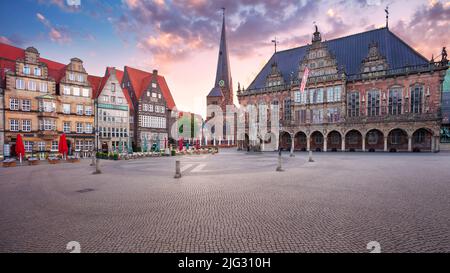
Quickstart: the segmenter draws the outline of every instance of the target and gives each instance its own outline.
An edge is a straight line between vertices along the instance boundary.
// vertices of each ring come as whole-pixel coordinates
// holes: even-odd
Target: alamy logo
[[[81,0],[66,0],[66,2],[68,6],[72,6],[79,7],[81,4]]]

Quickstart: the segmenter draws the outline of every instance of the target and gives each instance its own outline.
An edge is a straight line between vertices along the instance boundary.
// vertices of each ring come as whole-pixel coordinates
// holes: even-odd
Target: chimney
[[[158,75],[158,70],[156,69],[153,70],[153,75],[156,76]]]

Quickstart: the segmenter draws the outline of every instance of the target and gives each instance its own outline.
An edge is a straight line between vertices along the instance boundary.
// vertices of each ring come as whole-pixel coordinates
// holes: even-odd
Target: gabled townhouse
[[[96,139],[96,145],[98,149],[104,152],[123,151],[127,151],[130,144],[131,146],[130,131],[130,124],[129,120],[130,114],[131,100],[127,91],[121,88],[121,84],[124,72],[113,67],[107,67],[103,77],[87,76],[93,88],[93,98],[96,102],[95,119],[95,127],[98,131],[98,135]]]
[[[148,72],[125,66],[122,86],[128,93],[131,100],[133,109],[130,121],[130,128],[134,150],[139,150],[143,147],[145,142],[147,143],[149,150],[151,146],[159,141],[159,147],[164,147],[165,141],[168,141],[170,136],[170,130],[169,126],[171,117],[171,112],[175,107],[175,103],[164,77],[158,74],[158,70],[153,70],[153,74]]]

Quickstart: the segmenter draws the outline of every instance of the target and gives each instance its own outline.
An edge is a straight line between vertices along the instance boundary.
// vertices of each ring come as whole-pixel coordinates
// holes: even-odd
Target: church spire
[[[218,59],[216,75],[215,84],[215,88],[219,87],[219,88],[232,91],[232,83],[230,67],[229,61],[228,48],[226,36],[225,10],[225,8],[222,8],[223,12],[223,18],[221,34],[220,45]]]

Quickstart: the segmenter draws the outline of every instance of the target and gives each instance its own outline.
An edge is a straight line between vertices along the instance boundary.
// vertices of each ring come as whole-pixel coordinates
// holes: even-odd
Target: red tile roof
[[[102,89],[98,88],[101,86],[101,82],[102,82],[104,78],[102,77],[90,75],[88,75],[88,81],[90,82],[92,89],[92,97],[93,99],[97,98],[99,94]]]
[[[125,70],[127,71],[129,78],[136,96],[139,99],[147,88],[151,82],[154,76],[154,74],[144,71],[127,66],[125,66]],[[159,86],[166,101],[168,109],[172,109],[176,106],[172,96],[164,77],[157,74],[157,81]]]
[[[8,44],[0,43],[0,59],[4,59],[9,60],[15,62],[17,59],[25,57],[25,50],[20,48],[9,45]],[[44,58],[40,58],[40,61],[46,64],[48,68],[48,72],[50,77],[54,78],[58,83],[65,74],[65,69],[66,65],[61,63],[55,62]],[[15,67],[15,63],[13,63],[12,66],[13,70]],[[4,76],[2,73],[1,78],[2,76],[2,80]],[[7,64],[10,66],[12,64]],[[3,68],[5,67],[0,67]]]

